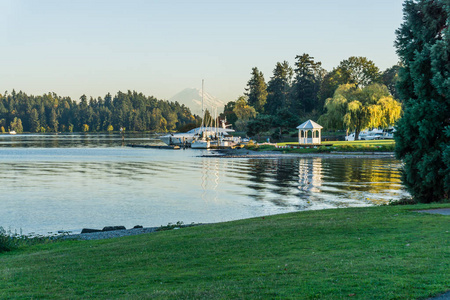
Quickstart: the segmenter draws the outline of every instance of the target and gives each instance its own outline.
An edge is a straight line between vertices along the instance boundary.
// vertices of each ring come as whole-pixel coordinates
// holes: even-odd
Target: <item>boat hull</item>
[[[196,149],[209,149],[211,145],[210,142],[211,141],[198,140],[197,141],[193,141],[191,144],[191,148]]]
[[[168,135],[159,137],[159,139],[168,145],[181,146],[190,146],[194,139],[194,136],[192,135],[183,135],[175,134],[173,135]]]

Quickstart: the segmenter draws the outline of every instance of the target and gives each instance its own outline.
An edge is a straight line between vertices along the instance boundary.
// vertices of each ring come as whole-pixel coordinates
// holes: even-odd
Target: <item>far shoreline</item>
[[[326,153],[284,153],[281,151],[256,151],[243,148],[244,149],[231,149],[217,150],[218,154],[211,154],[201,155],[201,157],[208,157],[231,158],[395,158],[394,152],[350,152],[334,151]]]

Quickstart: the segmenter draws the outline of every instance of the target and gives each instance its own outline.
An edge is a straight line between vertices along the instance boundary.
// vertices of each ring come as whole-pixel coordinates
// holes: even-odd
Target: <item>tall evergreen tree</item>
[[[265,83],[264,76],[262,72],[258,70],[255,66],[252,70],[252,78],[248,81],[245,95],[249,98],[247,101],[250,106],[254,107],[257,112],[262,113],[264,112],[264,107],[266,103],[267,99],[267,84]]]
[[[287,61],[285,61],[282,63],[278,62],[273,72],[273,75],[268,83],[267,92],[268,90],[267,102],[265,106],[265,111],[273,115],[279,108],[290,107],[289,99],[289,95],[293,73],[292,69]]]
[[[33,108],[30,113],[30,125],[31,123],[30,131],[33,132],[39,132],[40,128],[39,118],[37,110],[34,108]]]
[[[292,93],[291,100],[292,108],[296,111],[310,112],[316,109],[322,109],[319,104],[318,99],[318,93],[320,88],[320,84],[326,71],[321,66],[321,62],[315,62],[313,57],[308,54],[304,54],[300,56],[296,55],[295,71],[295,77],[292,86]]]
[[[398,87],[400,95],[404,104],[404,115],[398,123],[395,136],[397,157],[403,160],[404,166],[403,181],[414,198],[422,202],[431,202],[449,198],[450,190],[450,30],[449,26],[450,8],[449,2],[445,0],[407,0],[404,4],[404,22],[396,32],[397,37],[395,43],[402,65]]]

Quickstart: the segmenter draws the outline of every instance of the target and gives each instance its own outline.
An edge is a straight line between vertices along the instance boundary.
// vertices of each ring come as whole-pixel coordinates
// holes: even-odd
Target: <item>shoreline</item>
[[[66,240],[98,240],[115,238],[129,236],[144,234],[149,233],[153,233],[161,231],[173,230],[190,227],[202,225],[206,225],[208,223],[196,223],[192,224],[170,225],[166,226],[154,227],[133,228],[107,231],[102,231],[86,233],[69,234],[56,237],[57,239]]]
[[[66,235],[58,236],[57,239],[66,240],[97,240],[114,238],[128,236],[157,232],[160,227],[148,227],[144,228],[134,228],[117,230],[109,231],[103,231],[87,233],[70,234]]]
[[[103,231],[87,233],[72,234],[64,235],[56,237],[56,239],[65,240],[81,241],[82,240],[99,240],[115,238],[138,235],[149,233],[153,233],[161,231],[171,230],[175,230],[183,228],[204,225],[208,225],[222,223],[220,222],[216,223],[203,223],[184,225],[174,225],[170,227],[153,227],[135,228],[125,229],[110,231]],[[444,208],[433,208],[417,210],[411,210],[418,213],[436,214],[443,215],[450,215],[450,208]],[[270,216],[261,216],[262,220],[263,219]],[[236,220],[237,221],[245,220],[246,219]]]
[[[314,157],[323,158],[395,158],[394,152],[342,152],[338,151],[327,153],[283,153],[279,151],[257,151],[245,149],[234,149],[232,150],[227,149],[223,150],[216,150],[217,154],[213,154],[201,155],[201,157],[208,157],[231,158],[316,158]]]

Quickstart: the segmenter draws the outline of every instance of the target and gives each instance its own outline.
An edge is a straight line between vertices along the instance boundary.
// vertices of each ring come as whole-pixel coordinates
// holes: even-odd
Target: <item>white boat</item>
[[[13,130],[9,132],[9,134],[14,135],[16,134],[16,131]]]
[[[226,121],[222,121],[222,127],[218,127],[208,126],[204,124],[205,116],[203,106],[203,98],[204,82],[202,79],[202,108],[203,118],[201,126],[191,130],[186,133],[172,133],[158,138],[168,145],[175,145],[189,147],[196,149],[209,149],[213,143],[216,146],[231,146],[240,142],[240,138],[233,138],[229,133],[236,131],[226,127],[231,125],[225,125]],[[217,117],[213,119],[217,121]]]
[[[360,132],[358,139],[361,140],[376,140],[380,139],[389,138],[390,137],[385,137],[384,130],[375,128],[376,129],[370,130],[365,130]],[[355,134],[354,132],[349,135],[348,134],[345,138],[346,141],[354,141],[355,139]]]
[[[228,128],[212,127],[198,127],[185,133],[173,133],[158,137],[159,139],[168,145],[175,145],[182,146],[184,145],[188,147],[191,146],[192,142],[199,139],[204,135],[211,139],[220,138],[227,139],[230,133],[236,131]]]
[[[195,128],[185,133],[173,133],[162,136],[159,137],[159,139],[169,146],[173,145],[180,146],[190,146],[192,142],[195,138],[195,134],[196,134],[195,130],[199,128]]]
[[[191,145],[191,148],[198,149],[209,149],[211,145],[210,144],[211,138],[209,135],[209,133],[204,126],[206,126],[205,121],[205,114],[203,104],[204,79],[203,81],[202,79],[202,123],[200,128],[201,132],[198,138],[193,141]]]
[[[368,134],[360,136],[360,140],[378,140],[383,138],[383,133],[378,131],[372,131],[368,133]]]
[[[394,137],[394,135],[396,131],[396,129],[392,127],[391,127],[387,129],[385,129],[383,130],[383,134],[382,139],[393,139]]]
[[[196,149],[209,149],[211,146],[211,142],[209,140],[203,139],[199,139],[192,142],[191,147],[191,148]]]

